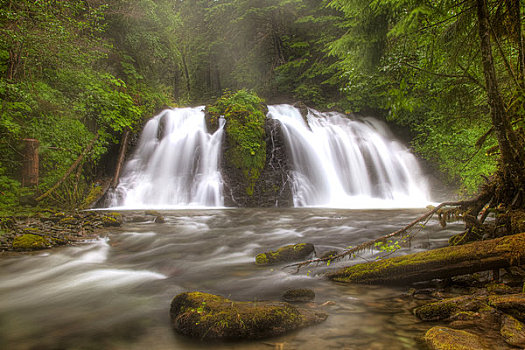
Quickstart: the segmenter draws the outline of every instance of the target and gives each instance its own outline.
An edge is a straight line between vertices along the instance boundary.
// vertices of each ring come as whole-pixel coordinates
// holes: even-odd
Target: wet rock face
[[[224,204],[228,207],[293,207],[293,201],[289,171],[290,167],[286,151],[286,146],[281,129],[281,125],[278,121],[267,118],[265,122],[266,160],[265,165],[254,187],[253,194],[246,193],[246,186],[242,172],[234,167],[225,157],[228,145],[223,142],[223,156],[221,162],[221,170],[224,183]]]
[[[173,328],[178,332],[185,335],[201,339],[220,339],[229,340],[258,339],[278,336],[288,332],[324,321],[328,316],[324,313],[300,308],[284,302],[242,302],[234,301],[215,295],[199,292],[191,292],[177,295],[171,302],[170,315]]]

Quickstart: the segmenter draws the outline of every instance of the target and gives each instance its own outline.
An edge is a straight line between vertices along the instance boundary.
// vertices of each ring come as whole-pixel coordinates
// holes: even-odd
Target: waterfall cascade
[[[269,106],[268,117],[280,121],[287,152],[294,207],[382,208],[395,207],[423,207],[429,203],[428,187],[415,158],[406,147],[394,140],[385,124],[373,118],[353,119],[336,112],[323,113],[310,109],[305,119],[298,109],[290,105]],[[120,208],[185,208],[224,207],[223,182],[219,167],[221,154],[224,120],[214,134],[207,133],[203,107],[167,110],[147,122],[141,135],[136,151],[125,167],[119,185],[109,196],[110,206]],[[275,184],[284,186],[289,184]]]
[[[194,108],[179,108],[165,111],[148,121],[143,130],[136,150],[130,161],[126,165],[118,186],[110,196],[110,207],[134,208],[223,207],[222,180],[218,166],[223,129],[222,125],[212,136],[207,132],[203,107]]]
[[[353,119],[336,112],[324,113],[309,109],[305,120],[298,109],[289,105],[269,106],[269,117],[279,120],[282,124],[283,131],[292,165],[292,188],[295,206],[310,206],[356,208],[419,207],[427,205],[430,201],[425,177],[422,175],[416,159],[405,146],[394,140],[385,124],[373,118]]]

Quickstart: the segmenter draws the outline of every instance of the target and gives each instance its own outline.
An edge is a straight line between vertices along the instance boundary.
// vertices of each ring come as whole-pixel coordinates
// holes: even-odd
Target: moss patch
[[[255,185],[264,167],[266,159],[266,136],[264,127],[265,121],[265,107],[262,100],[256,94],[243,90],[235,92],[226,92],[222,97],[218,99],[214,105],[208,106],[206,111],[212,123],[216,123],[220,116],[224,117],[226,121],[225,127],[226,141],[227,147],[225,156],[228,162],[243,173],[246,193],[252,197]]]
[[[287,303],[277,302],[238,302],[214,295],[200,292],[181,293],[172,300],[170,312],[173,327],[177,332],[189,336],[204,339],[257,339],[278,336],[290,331],[320,322],[326,319],[326,314],[298,308]]]
[[[48,247],[46,240],[42,237],[38,235],[30,234],[23,234],[23,235],[15,237],[12,244],[14,250],[22,251],[33,250],[44,249]]]
[[[295,261],[306,258],[308,256],[314,251],[314,246],[310,243],[301,243],[293,245],[288,245],[280,248],[275,251],[271,251],[259,254],[256,256],[255,261],[257,265],[266,265],[277,264],[285,262]]]
[[[424,337],[424,339],[430,349],[437,350],[489,350],[478,336],[462,330],[457,330],[445,327],[436,326],[427,331]]]

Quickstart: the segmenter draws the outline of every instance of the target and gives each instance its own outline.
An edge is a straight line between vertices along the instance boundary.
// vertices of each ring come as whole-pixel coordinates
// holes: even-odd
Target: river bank
[[[0,254],[3,255],[15,252],[25,252],[77,244],[85,241],[99,238],[99,234],[104,228],[111,227],[117,227],[121,225],[123,221],[122,215],[118,213],[108,213],[89,211],[77,211],[69,212],[47,209],[35,213],[31,215],[0,217],[0,227],[1,231],[0,240]]]

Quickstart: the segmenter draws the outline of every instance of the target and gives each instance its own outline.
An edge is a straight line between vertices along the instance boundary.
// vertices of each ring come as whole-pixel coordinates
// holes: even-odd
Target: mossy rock
[[[435,350],[490,350],[490,348],[485,345],[480,337],[474,334],[461,330],[457,330],[445,327],[436,326],[428,330],[425,335],[424,339],[430,349]]]
[[[28,251],[35,250],[44,249],[49,247],[49,245],[45,238],[41,236],[32,234],[23,234],[14,238],[12,245],[13,249],[19,251]]]
[[[462,297],[451,298],[442,300],[415,308],[414,313],[417,317],[424,321],[435,321],[448,319],[459,311],[473,311],[477,310],[486,304],[486,298],[484,297],[460,296]]]
[[[517,293],[519,294],[498,295],[490,296],[488,300],[488,304],[503,312],[513,316],[514,317],[523,322],[525,322],[525,293]]]
[[[255,261],[257,265],[270,265],[300,260],[307,257],[314,252],[314,248],[313,244],[309,243],[301,243],[293,245],[288,245],[280,248],[275,251],[271,251],[263,253],[257,255]]]
[[[173,328],[178,332],[187,336],[203,339],[223,339],[227,340],[258,339],[279,336],[291,331],[318,323],[326,319],[326,314],[296,307],[290,304],[282,302],[237,302],[215,295],[199,292],[186,292],[178,295],[172,300],[170,314]]]
[[[525,325],[513,317],[508,315],[503,315],[502,317],[500,333],[506,342],[511,345],[521,348],[525,348]]]
[[[283,300],[287,302],[310,302],[314,300],[315,298],[315,293],[313,290],[309,289],[291,289],[286,291],[283,295]]]
[[[512,294],[514,289],[511,287],[503,283],[490,283],[486,285],[487,291],[491,294],[500,294],[498,295],[507,294]]]
[[[121,226],[122,222],[122,218],[121,214],[117,213],[110,213],[101,217],[101,219],[103,226],[108,227],[116,227]]]
[[[71,216],[67,216],[59,220],[58,223],[62,225],[69,225],[73,226],[78,225],[78,219],[75,218]]]

